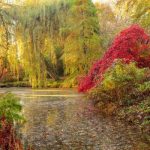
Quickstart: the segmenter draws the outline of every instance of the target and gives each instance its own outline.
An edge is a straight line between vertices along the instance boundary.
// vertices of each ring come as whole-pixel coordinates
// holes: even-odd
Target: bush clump
[[[101,82],[94,88],[88,93],[89,98],[92,99],[95,104],[100,102],[107,103],[105,104],[112,102],[116,104],[121,106],[124,105],[130,105],[135,103],[141,100],[140,97],[146,96],[146,93],[149,94],[150,87],[149,82],[146,75],[148,73],[149,69],[147,68],[138,68],[136,65],[136,63],[132,62],[128,64],[126,64],[120,60],[115,61],[112,66],[104,75],[104,78],[102,82]]]
[[[0,118],[5,117],[7,121],[12,123],[17,122],[24,120],[24,119],[21,113],[22,107],[20,103],[20,102],[19,98],[14,95],[10,93],[9,93],[2,95],[0,98]]]
[[[22,123],[24,120],[24,118],[21,113],[22,107],[20,103],[19,97],[18,99],[15,95],[14,95],[10,93],[5,93],[7,94],[0,95],[0,149],[3,150],[22,150],[24,149],[20,139],[17,137],[16,130],[16,126],[14,125]],[[29,150],[33,149],[29,147],[28,150]]]

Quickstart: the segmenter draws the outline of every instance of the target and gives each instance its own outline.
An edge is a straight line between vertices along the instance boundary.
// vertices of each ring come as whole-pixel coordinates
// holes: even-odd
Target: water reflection
[[[11,91],[22,96],[21,100],[23,104],[23,112],[25,116],[27,121],[22,130],[23,136],[23,140],[28,139],[29,143],[34,146],[35,150],[135,150],[139,150],[134,148],[137,143],[140,139],[137,131],[135,132],[129,127],[126,126],[120,122],[109,118],[105,118],[101,116],[89,105],[87,103],[82,96],[83,95],[78,95],[76,91],[70,90],[59,90],[55,89],[49,90],[50,89],[42,90],[20,89],[11,89]],[[0,91],[1,93],[8,89],[4,89]]]

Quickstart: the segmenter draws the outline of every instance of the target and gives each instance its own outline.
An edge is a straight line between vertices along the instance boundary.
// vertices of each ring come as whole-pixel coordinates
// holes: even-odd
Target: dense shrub
[[[105,72],[103,81],[98,84],[97,87],[92,89],[88,94],[89,98],[92,99],[95,104],[99,103],[106,104],[113,102],[114,103],[117,105],[131,105],[141,100],[143,100],[143,96],[146,96],[147,93],[147,96],[150,92],[150,86],[148,83],[146,75],[149,70],[148,68],[138,68],[135,63],[132,62],[128,64],[125,63],[120,60],[114,62],[112,66]]]
[[[2,95],[0,99],[0,118],[4,116],[6,117],[4,118],[8,121],[12,123],[16,121],[17,122],[23,120],[24,120],[21,114],[22,106],[21,106],[19,98],[18,98],[12,94],[11,93],[7,93],[7,94]]]
[[[8,120],[4,117],[1,117],[0,122],[1,126],[0,131],[0,149],[5,150],[23,150],[23,147],[19,139],[16,137],[14,128],[12,123],[7,121]]]
[[[113,63],[116,59],[121,59],[126,63],[133,62],[131,61],[137,62],[137,66],[141,68],[142,67],[150,67],[150,38],[144,31],[144,30],[137,25],[134,25],[130,27],[129,28],[122,31],[119,36],[118,35],[112,44],[112,46],[107,50],[102,59],[101,59],[94,64],[86,77],[81,78],[79,81],[79,91],[81,92],[85,92],[87,91],[98,84],[104,79],[103,75],[106,71]]]
[[[10,93],[6,93],[8,94],[0,95],[0,149],[3,150],[23,150],[23,146],[20,139],[15,135],[17,135],[16,133],[15,124],[22,122],[24,119],[21,114],[22,107],[19,101],[19,98]],[[29,147],[28,150],[29,150],[33,149]]]

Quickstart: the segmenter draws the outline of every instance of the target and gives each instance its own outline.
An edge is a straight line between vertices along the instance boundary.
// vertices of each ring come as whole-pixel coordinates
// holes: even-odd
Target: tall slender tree
[[[94,60],[95,60],[99,57],[101,53],[100,48],[101,47],[100,42],[100,36],[98,19],[95,6],[94,5],[91,0],[76,0],[74,1],[73,1],[72,5],[69,11],[70,12],[68,18],[68,23],[66,27],[68,30],[66,40],[65,38],[64,53],[63,58],[65,66],[65,73],[70,75],[74,77],[79,74],[83,74],[86,73],[89,68]]]

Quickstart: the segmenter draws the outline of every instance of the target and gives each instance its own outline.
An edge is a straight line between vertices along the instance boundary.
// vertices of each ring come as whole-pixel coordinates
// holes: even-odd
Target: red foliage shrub
[[[1,117],[0,120],[0,150],[23,150],[23,146],[21,142],[21,140],[16,137],[15,130],[12,123],[7,121],[5,117]],[[29,146],[28,149],[29,150],[33,150],[33,148]]]
[[[0,131],[0,148],[3,150],[23,150],[23,147],[19,139],[16,138],[15,133],[13,126],[13,124],[8,122],[5,117],[2,117],[0,120],[0,126],[1,124]]]
[[[112,46],[107,50],[102,59],[98,60],[92,67],[87,76],[80,79],[78,88],[79,92],[85,92],[92,88],[102,81],[103,77],[103,75],[107,69],[111,66],[116,59],[121,59],[128,63],[132,61],[135,61],[139,67],[150,67],[150,37],[144,31],[144,30],[137,25],[132,25],[132,26],[122,31],[119,36],[117,36],[112,44]]]

